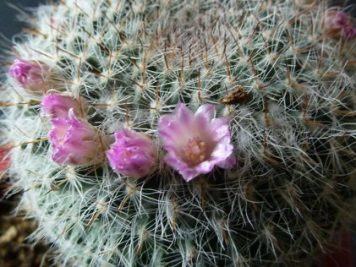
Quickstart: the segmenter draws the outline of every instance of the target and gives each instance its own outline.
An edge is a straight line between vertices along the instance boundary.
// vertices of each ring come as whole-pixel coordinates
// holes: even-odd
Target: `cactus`
[[[3,78],[1,95],[3,139],[1,143],[12,144],[10,174],[14,179],[13,192],[23,191],[19,209],[38,221],[38,229],[31,236],[34,240],[45,239],[55,245],[58,263],[68,266],[292,266],[308,262],[340,228],[344,227],[352,220],[356,143],[354,53],[355,44],[351,38],[329,37],[324,20],[327,6],[324,1],[308,1],[305,8],[301,1],[283,0],[268,1],[246,0],[64,0],[57,4],[40,6],[28,22],[28,30],[14,39],[10,57],[24,60],[25,67]],[[185,105],[192,113],[208,103],[216,109],[216,119],[228,118],[235,163],[228,168],[215,167],[188,179],[163,159],[169,151],[159,129],[163,117],[172,115],[177,104]],[[149,158],[158,159],[154,166],[137,173],[131,166],[121,173],[116,165],[126,158],[103,159],[118,130],[146,142],[142,153],[151,153]],[[89,158],[59,159],[54,156],[55,147],[49,133],[55,131],[60,120],[82,122],[92,143],[80,150]],[[53,118],[54,114],[64,114],[62,106],[46,115],[41,108],[41,100],[50,93],[72,98],[68,103],[77,107],[69,111],[71,118]],[[129,177],[130,173],[138,174],[145,173],[145,177]],[[23,79],[23,75],[32,75],[28,83]],[[72,137],[83,142],[88,136]],[[95,141],[106,140],[95,149]]]

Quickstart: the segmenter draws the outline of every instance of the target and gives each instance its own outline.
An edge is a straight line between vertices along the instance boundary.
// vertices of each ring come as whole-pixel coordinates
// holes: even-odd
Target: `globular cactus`
[[[45,239],[53,243],[58,253],[57,262],[67,266],[300,266],[300,262],[307,264],[313,254],[324,249],[327,241],[352,219],[354,208],[353,187],[356,162],[356,114],[354,29],[349,18],[334,19],[343,12],[337,10],[329,11],[324,1],[189,0],[64,0],[55,5],[41,6],[28,21],[28,30],[14,39],[11,60],[15,60],[4,80],[0,94],[4,114],[1,123],[4,133],[2,144],[12,144],[10,175],[15,179],[13,192],[23,191],[19,209],[38,221],[38,230],[31,236],[36,240]]]

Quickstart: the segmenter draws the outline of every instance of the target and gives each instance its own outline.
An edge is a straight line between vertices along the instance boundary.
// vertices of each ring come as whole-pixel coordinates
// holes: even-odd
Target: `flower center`
[[[129,149],[125,149],[122,153],[121,156],[124,163],[126,164],[130,162],[133,155],[134,155],[133,151]]]
[[[183,159],[189,166],[193,166],[197,165],[206,159],[208,155],[208,150],[209,150],[206,142],[201,139],[197,137],[189,139],[189,140],[184,147],[182,151],[182,155]]]

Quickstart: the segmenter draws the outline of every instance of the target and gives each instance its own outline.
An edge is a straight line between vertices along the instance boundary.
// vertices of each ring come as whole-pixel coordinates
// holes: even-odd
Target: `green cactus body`
[[[219,115],[231,116],[230,126],[238,164],[231,170],[216,169],[210,174],[201,176],[188,183],[162,160],[164,152],[161,148],[158,170],[144,179],[131,179],[113,172],[106,163],[92,166],[61,166],[51,160],[52,149],[47,140],[50,123],[39,111],[40,96],[29,93],[9,77],[5,80],[0,93],[2,101],[15,104],[2,108],[4,115],[0,123],[5,130],[3,142],[13,144],[11,174],[15,179],[14,190],[24,191],[19,208],[38,221],[39,227],[32,237],[37,240],[45,238],[56,245],[60,264],[73,266],[292,266],[305,261],[313,252],[322,249],[326,241],[351,218],[354,203],[351,179],[355,177],[356,129],[355,115],[356,105],[355,83],[352,60],[355,42],[329,39],[323,34],[322,15],[327,6],[323,2],[306,10],[299,7],[291,0],[262,1],[252,0],[182,0],[64,0],[60,4],[40,7],[35,13],[28,32],[15,39],[13,56],[44,62],[51,70],[49,89],[84,98],[88,104],[87,120],[101,132],[109,135],[122,126],[147,134],[159,143],[157,125],[160,117],[173,111],[178,102],[183,102],[193,110],[206,103],[216,104]]]

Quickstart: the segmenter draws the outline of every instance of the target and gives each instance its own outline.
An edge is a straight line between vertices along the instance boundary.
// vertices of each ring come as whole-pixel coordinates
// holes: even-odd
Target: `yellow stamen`
[[[206,142],[197,137],[190,139],[184,147],[182,153],[183,151],[182,155],[184,160],[189,166],[193,166],[197,165],[206,159],[208,154],[208,150]]]

